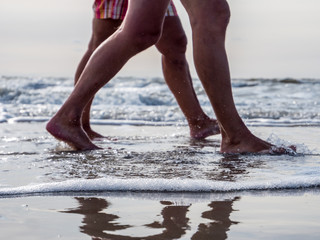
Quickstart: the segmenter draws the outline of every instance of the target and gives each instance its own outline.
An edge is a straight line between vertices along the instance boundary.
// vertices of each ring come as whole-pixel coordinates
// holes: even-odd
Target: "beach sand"
[[[120,239],[238,239],[319,239],[320,233],[320,216],[319,205],[320,199],[319,188],[310,190],[299,190],[250,193],[246,192],[222,194],[200,194],[138,193],[100,193],[88,195],[62,196],[52,196],[48,195],[0,199],[1,210],[0,219],[0,230],[2,239]]]
[[[0,227],[1,239],[134,239],[291,239],[320,239],[320,188],[316,186],[306,188],[251,190],[211,192],[173,192],[109,191],[51,192],[25,193],[0,196]],[[165,161],[166,164],[176,161],[180,163],[177,156],[183,156],[185,161],[208,161],[209,157],[217,161],[224,157],[217,153],[219,146],[219,136],[211,137],[207,140],[196,143],[189,139],[187,126],[125,126],[95,125],[94,129],[111,138],[96,143],[106,149],[96,154],[64,151],[69,149],[63,144],[59,143],[45,132],[43,122],[39,123],[5,123],[0,125],[0,164],[0,189],[63,181],[73,179],[93,179],[105,176],[118,177],[117,172],[131,178],[138,175],[144,169],[139,177],[159,177],[171,179],[175,176],[182,177],[186,173],[188,178],[202,178],[208,175],[207,170],[216,170],[210,165],[193,164],[194,169],[181,169],[180,173],[175,172],[176,168],[172,164],[172,170],[162,174],[157,172],[166,168],[160,163],[153,164],[154,172],[147,166],[159,159],[173,158],[171,162]],[[294,165],[298,167],[317,166],[320,158],[317,148],[320,137],[320,129],[316,127],[251,127],[255,134],[265,139],[274,133],[281,139],[290,140],[290,143],[298,144],[304,153],[299,156],[262,157],[250,156],[239,160],[249,160],[251,166],[253,162],[272,161],[273,166],[283,167],[282,163],[286,162],[286,166]],[[244,173],[234,172],[232,178],[227,180],[238,182],[239,177],[244,177],[257,169],[247,165]],[[231,172],[219,171],[219,175],[209,176],[214,179],[226,177]],[[117,170],[111,171],[102,168],[107,160]],[[124,160],[130,158],[133,162],[128,163]],[[144,165],[141,161],[149,163]],[[286,173],[290,176],[296,174]]]

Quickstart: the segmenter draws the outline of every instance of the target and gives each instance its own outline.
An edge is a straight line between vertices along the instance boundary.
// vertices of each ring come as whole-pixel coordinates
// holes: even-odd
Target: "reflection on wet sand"
[[[187,232],[192,230],[190,226],[190,220],[187,216],[189,209],[192,205],[176,205],[175,203],[168,201],[160,201],[159,203],[162,207],[161,215],[163,219],[162,222],[156,221],[144,224],[145,227],[156,230],[162,229],[163,233],[140,237],[134,237],[121,235],[116,231],[128,229],[134,229],[136,226],[119,224],[120,217],[113,214],[106,213],[111,204],[105,198],[95,198],[75,197],[79,204],[78,208],[65,210],[63,213],[71,213],[84,215],[82,222],[83,224],[80,228],[81,232],[90,236],[94,240],[134,240],[142,239],[151,240],[165,240],[178,239],[184,236]],[[220,240],[227,239],[227,233],[230,229],[231,225],[239,223],[230,220],[230,215],[234,210],[232,207],[234,201],[241,199],[236,197],[232,199],[220,201],[213,201],[208,204],[209,210],[199,214],[205,223],[200,222],[197,229],[190,239],[197,240],[204,240],[211,239]],[[137,209],[136,216],[139,217],[139,209]],[[117,210],[121,213],[121,208]]]
[[[81,214],[85,216],[84,217],[82,222],[84,225],[79,227],[81,232],[93,237],[100,237],[98,238],[109,237],[103,231],[115,231],[125,229],[133,226],[125,225],[120,225],[113,222],[119,218],[118,216],[111,214],[106,214],[102,211],[109,208],[110,203],[104,199],[100,198],[88,198],[76,197],[75,199],[79,202],[79,207],[75,209],[71,209],[67,211],[62,212],[69,213]],[[116,239],[118,238],[113,238]]]
[[[148,239],[178,239],[183,236],[190,227],[189,227],[188,223],[189,219],[186,217],[188,210],[189,206],[177,206],[172,204],[174,203],[167,201],[161,201],[160,203],[165,206],[164,207],[161,212],[163,219],[162,223],[156,222],[149,224],[145,225],[151,228],[160,228],[164,229],[163,233],[161,234],[148,237],[145,238]]]
[[[237,197],[231,200],[219,201],[214,201],[209,204],[210,210],[202,213],[202,217],[213,221],[208,224],[199,224],[198,231],[193,235],[192,240],[200,240],[211,239],[220,240],[227,239],[227,233],[230,229],[230,226],[234,224],[238,224],[238,222],[232,221],[231,222],[230,215],[234,210],[232,207],[234,201],[241,199]]]

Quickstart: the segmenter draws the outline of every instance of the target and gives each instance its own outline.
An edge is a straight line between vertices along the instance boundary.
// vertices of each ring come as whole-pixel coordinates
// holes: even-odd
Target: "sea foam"
[[[320,177],[288,177],[285,179],[276,179],[268,181],[229,182],[225,181],[196,180],[188,179],[128,179],[106,178],[95,179],[75,180],[70,180],[59,182],[46,183],[8,188],[0,188],[0,196],[4,197],[10,195],[42,194],[49,193],[78,192],[86,192],[86,193],[99,191],[122,192],[202,192],[206,193],[215,192],[226,192],[252,190],[267,190],[290,189],[320,187]]]
[[[240,115],[250,126],[271,126],[276,127],[291,126],[320,126],[319,108],[320,104],[318,93],[320,89],[320,81],[304,79],[233,79],[232,83],[235,102]],[[162,78],[147,78],[127,77],[125,78],[115,78],[97,93],[92,106],[92,120],[100,121],[100,124],[109,124],[118,121],[127,121],[131,124],[138,122],[185,122],[185,118],[179,108],[175,99]],[[15,122],[22,122],[45,121],[53,116],[70,94],[74,87],[73,79],[64,78],[40,78],[20,77],[0,76],[0,123]],[[193,85],[201,106],[206,113],[213,116],[213,111],[210,103],[199,79],[193,79]]]

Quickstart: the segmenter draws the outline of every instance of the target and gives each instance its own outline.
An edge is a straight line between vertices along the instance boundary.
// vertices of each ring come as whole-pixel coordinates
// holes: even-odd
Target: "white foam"
[[[15,123],[32,122],[45,122],[49,120],[49,118],[47,117],[14,117],[9,119],[8,118],[8,123]]]
[[[250,119],[245,119],[246,124],[249,126],[253,126],[262,127],[262,126],[269,127],[280,127],[287,126],[285,127],[305,126],[319,126],[320,124],[320,120],[318,119],[307,118],[303,119],[295,119],[283,118],[277,119],[259,118],[254,118]]]
[[[46,183],[8,188],[0,188],[0,196],[17,195],[52,193],[75,192],[111,191],[114,192],[147,192],[145,191],[154,192],[225,192],[251,190],[265,190],[288,189],[319,187],[320,185],[320,177],[307,177],[288,177],[284,179],[266,181],[234,182],[202,180],[180,179],[127,179],[105,178],[96,179],[74,180],[69,180],[61,182]]]
[[[232,81],[235,100],[240,115],[245,119],[247,124],[251,126],[281,127],[285,126],[320,126],[318,93],[320,89],[320,81],[316,80],[292,79],[238,79]],[[164,79],[142,79],[135,77],[125,77],[123,78],[116,78],[99,91],[94,100],[92,108],[92,120],[96,120],[100,124],[147,124],[153,122],[161,125],[185,120],[172,94],[166,85]],[[60,107],[73,89],[73,80],[61,78],[36,78],[28,77],[0,76],[0,123],[35,122],[43,122],[52,117]],[[193,84],[204,112],[213,114],[211,106],[199,79],[194,79]],[[123,122],[114,123],[119,120]]]

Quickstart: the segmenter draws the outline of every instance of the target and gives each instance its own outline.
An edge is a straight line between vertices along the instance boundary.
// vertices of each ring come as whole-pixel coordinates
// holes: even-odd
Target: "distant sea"
[[[291,79],[232,79],[234,97],[238,111],[247,124],[253,126],[320,126],[320,79]],[[97,95],[94,101],[92,111],[92,123],[107,124],[113,124],[126,123],[131,124],[142,123],[154,125],[162,123],[166,125],[186,124],[185,119],[163,79],[159,78],[151,78],[124,77],[111,80]],[[73,89],[73,80],[66,78],[53,78],[47,77],[39,78],[4,76],[0,76],[0,123],[43,121],[47,121],[59,108]],[[202,107],[209,114],[213,115],[212,109],[199,80],[194,79],[194,87]]]

